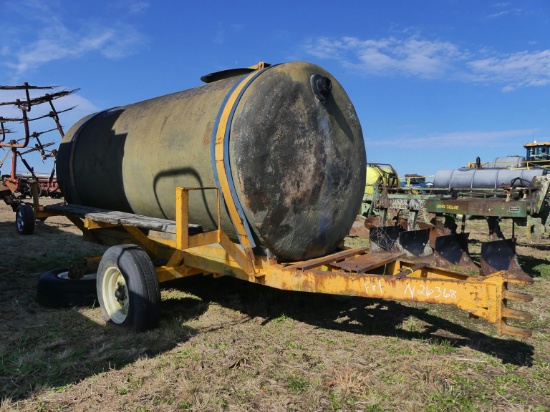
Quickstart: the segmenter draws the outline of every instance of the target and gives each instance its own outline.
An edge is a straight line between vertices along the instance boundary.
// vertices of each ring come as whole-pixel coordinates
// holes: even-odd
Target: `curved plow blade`
[[[398,241],[396,244],[397,248],[406,253],[415,257],[427,256],[432,254],[433,251],[429,244],[430,229],[420,229],[422,230],[405,231],[400,233]]]
[[[394,246],[398,239],[400,233],[404,230],[398,226],[387,226],[385,227],[374,227],[370,230],[369,234],[369,238],[371,242],[371,250],[376,252],[377,251],[393,251]]]
[[[433,251],[429,245],[430,230],[426,229],[409,231],[405,231],[401,226],[389,226],[385,227],[371,227],[369,237],[371,241],[371,250],[376,252],[383,251],[399,253],[404,253],[409,257],[419,257],[431,255]]]
[[[513,275],[527,275],[520,267],[515,250],[515,243],[511,240],[495,240],[497,241],[484,242],[481,246],[481,267],[483,275],[488,275],[500,271],[506,271]]]
[[[366,226],[366,220],[363,216],[359,215],[358,215],[353,223],[349,233],[349,236],[353,236],[357,237],[368,238],[369,232],[368,228]]]
[[[472,260],[467,249],[468,233],[463,233],[461,234],[450,234],[436,237],[434,241],[434,259],[437,266],[442,267],[447,267],[454,266],[457,268],[464,270],[473,270],[478,271],[479,269]]]

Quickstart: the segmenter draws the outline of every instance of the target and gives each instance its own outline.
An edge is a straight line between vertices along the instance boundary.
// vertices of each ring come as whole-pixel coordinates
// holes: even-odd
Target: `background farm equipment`
[[[51,132],[57,131],[62,139],[64,132],[59,118],[59,114],[73,109],[74,107],[59,111],[54,106],[54,100],[67,96],[75,92],[76,90],[68,91],[64,90],[31,97],[31,92],[39,92],[54,89],[58,86],[33,86],[25,83],[19,86],[0,86],[0,91],[21,92],[22,96],[13,100],[0,102],[0,106],[14,110],[20,115],[12,116],[0,116],[0,148],[7,150],[0,164],[0,168],[9,156],[11,160],[10,174],[2,175],[0,186],[0,196],[5,203],[11,206],[14,212],[27,205],[20,200],[32,195],[32,185],[36,186],[37,194],[58,197],[62,196],[55,177],[55,161],[50,174],[38,174],[29,163],[26,156],[32,153],[38,153],[43,160],[56,158],[57,150],[50,147],[58,145],[54,142],[42,142],[42,135]],[[56,127],[42,131],[31,131],[34,122],[51,117]],[[29,114],[35,106],[40,106],[45,104],[49,105],[49,112],[31,118]],[[19,160],[29,172],[25,174],[18,173],[17,169]],[[7,127],[8,123],[22,126],[22,131]],[[28,212],[16,214],[16,218],[22,215],[29,216]],[[18,134],[23,135],[8,139],[12,134]]]
[[[38,195],[47,197],[58,198],[62,197],[62,195],[58,185],[55,176],[44,174],[27,174],[17,174],[15,179],[17,183],[13,186],[15,190],[10,192],[15,198],[19,199],[32,198],[32,186],[33,182],[37,182],[38,186]],[[2,175],[2,182],[6,179],[11,177],[8,175]]]
[[[500,219],[512,219],[514,225],[525,226],[529,237],[534,243],[550,230],[550,178],[544,170],[475,169],[459,169],[455,171],[441,171],[437,173],[433,188],[416,189],[390,184],[390,180],[381,177],[373,184],[368,178],[362,207],[363,218],[359,217],[352,234],[361,235],[361,226],[365,226],[373,250],[401,252],[418,261],[429,262],[442,267],[454,267],[470,271],[478,271],[485,275],[502,269],[515,273],[521,272],[515,250],[515,235],[506,240],[499,225]],[[468,250],[469,235],[466,231],[466,219],[478,216],[487,220],[491,241],[482,243],[479,265],[474,264]]]
[[[550,142],[541,142],[533,141],[524,145],[525,152],[525,156],[518,155],[498,157],[491,162],[482,163],[480,158],[478,157],[475,162],[468,163],[467,168],[492,168],[523,169],[542,169],[550,172]]]

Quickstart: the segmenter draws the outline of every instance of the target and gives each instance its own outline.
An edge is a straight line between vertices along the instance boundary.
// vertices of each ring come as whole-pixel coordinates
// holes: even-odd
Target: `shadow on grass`
[[[550,250],[550,245],[542,244],[522,243],[518,242],[516,246],[520,246],[538,250],[542,250],[542,251],[546,250]]]
[[[85,378],[114,369],[119,369],[140,359],[161,354],[190,339],[198,331],[184,325],[187,320],[198,317],[208,309],[208,301],[248,314],[251,318],[260,317],[267,323],[284,315],[293,319],[323,328],[359,334],[390,336],[405,339],[429,339],[434,342],[447,342],[456,347],[468,347],[500,358],[503,362],[521,365],[532,365],[533,346],[512,340],[490,337],[429,313],[428,309],[403,305],[398,302],[352,298],[341,302],[331,296],[281,291],[228,278],[216,280],[200,276],[173,282],[166,287],[177,287],[191,292],[201,299],[185,297],[166,300],[161,303],[161,323],[159,329],[139,334],[131,333],[121,328],[106,325],[98,319],[98,309],[44,309],[35,304],[36,285],[39,275],[64,261],[69,256],[75,258],[92,255],[90,248],[77,246],[84,243],[79,236],[38,222],[34,236],[20,236],[16,234],[13,222],[0,222],[0,236],[12,236],[9,246],[0,251],[0,262],[14,262],[3,266],[0,278],[0,392],[0,398],[23,399],[48,387],[61,387],[74,384]],[[403,321],[413,316],[428,325],[421,333],[402,329]],[[443,330],[455,337],[444,337],[436,333]],[[43,247],[49,245],[48,251]]]
[[[550,260],[546,259],[542,259],[528,256],[518,256],[518,260],[522,269],[530,276],[535,278],[539,277],[544,278],[550,278]]]
[[[82,379],[114,369],[119,369],[140,359],[161,354],[188,340],[198,332],[184,324],[189,319],[198,316],[208,308],[200,299],[186,297],[161,303],[161,323],[158,329],[142,333],[134,333],[117,326],[107,325],[102,321],[99,308],[50,309],[39,306],[36,302],[36,287],[39,276],[48,270],[58,267],[66,267],[72,260],[94,255],[102,250],[97,245],[82,241],[81,236],[37,222],[35,234],[28,236],[17,235],[14,222],[0,222],[0,235],[4,246],[0,250],[0,404],[4,399],[21,400],[50,387],[60,388],[78,383]]]
[[[535,278],[539,277],[546,278],[550,278],[550,260],[546,259],[542,259],[530,256],[521,255],[517,254],[517,260],[522,270],[529,276]],[[481,259],[481,254],[477,253],[470,253],[470,257],[478,266]]]
[[[449,344],[455,347],[467,347],[499,358],[504,363],[532,366],[533,346],[513,339],[503,339],[486,335],[430,313],[428,308],[407,306],[397,302],[356,297],[340,299],[329,295],[282,291],[229,278],[213,279],[209,277],[201,278],[197,277],[172,281],[172,287],[176,287],[196,295],[206,302],[211,301],[246,314],[252,318],[259,317],[264,319],[265,324],[284,315],[293,319],[323,328],[359,334],[387,336],[411,340],[416,339]],[[411,316],[425,323],[427,327],[421,332],[404,330],[401,326]],[[481,326],[483,321],[477,319],[472,327]],[[463,312],[463,317],[467,319],[467,314]]]

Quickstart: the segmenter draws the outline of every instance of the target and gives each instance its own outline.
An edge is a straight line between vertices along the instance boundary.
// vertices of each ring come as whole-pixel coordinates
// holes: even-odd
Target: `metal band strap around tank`
[[[235,228],[240,242],[245,249],[251,251],[256,245],[252,236],[248,222],[238,199],[231,174],[229,158],[229,144],[231,123],[237,106],[244,92],[254,79],[270,67],[250,73],[252,74],[247,75],[230,90],[220,108],[213,131],[211,148],[214,167],[214,172],[216,183],[229,213],[230,218]]]

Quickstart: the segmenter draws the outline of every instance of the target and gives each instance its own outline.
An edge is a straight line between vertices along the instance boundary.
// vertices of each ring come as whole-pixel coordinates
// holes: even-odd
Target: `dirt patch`
[[[99,308],[47,309],[35,304],[37,278],[46,270],[66,266],[87,256],[100,256],[105,248],[83,241],[78,230],[67,219],[58,217],[38,222],[33,236],[19,236],[15,231],[13,211],[4,204],[0,207],[0,411],[17,410],[271,410],[275,411],[302,410],[550,410],[550,240],[547,236],[537,245],[530,244],[522,231],[518,229],[520,264],[536,280],[534,285],[524,289],[535,296],[534,302],[518,306],[536,315],[529,325],[534,331],[532,338],[521,340],[496,336],[494,326],[470,318],[455,307],[354,298],[339,300],[329,296],[284,292],[226,278],[196,277],[164,285],[162,292],[162,315],[159,329],[137,335],[103,323]],[[484,222],[469,222],[474,258],[482,241],[488,240]],[[358,245],[365,241],[348,237],[347,244]],[[502,229],[509,235],[512,227],[505,223]]]

